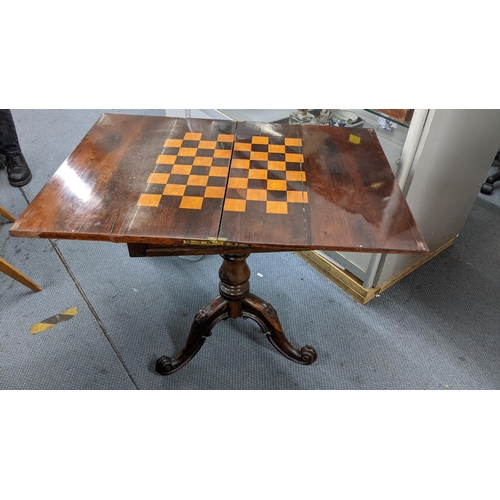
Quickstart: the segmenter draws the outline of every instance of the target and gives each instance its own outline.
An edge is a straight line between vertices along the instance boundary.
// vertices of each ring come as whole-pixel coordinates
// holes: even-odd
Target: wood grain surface
[[[249,122],[236,122],[113,114],[104,113],[13,225],[10,232],[13,236],[107,241],[121,243],[159,255],[190,250],[200,253],[226,253],[229,248],[265,251],[308,250],[314,249],[398,253],[425,253],[428,249],[373,130]]]

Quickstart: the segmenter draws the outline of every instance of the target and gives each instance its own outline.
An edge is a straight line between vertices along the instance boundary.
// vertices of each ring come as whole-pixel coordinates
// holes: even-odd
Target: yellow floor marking
[[[45,330],[49,329],[53,327],[60,322],[69,320],[73,318],[78,312],[76,307],[74,307],[54,316],[48,318],[39,323],[34,324],[30,329],[31,334],[36,334]]]

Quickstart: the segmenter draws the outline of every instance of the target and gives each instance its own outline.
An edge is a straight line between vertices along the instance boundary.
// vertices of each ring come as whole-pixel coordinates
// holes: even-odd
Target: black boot
[[[7,170],[8,179],[10,184],[15,187],[20,187],[25,185],[29,183],[32,178],[32,174],[22,153],[14,156],[5,156],[5,163]]]

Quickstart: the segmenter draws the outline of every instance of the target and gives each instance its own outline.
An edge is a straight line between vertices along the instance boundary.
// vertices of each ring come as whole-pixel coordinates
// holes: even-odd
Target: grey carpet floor
[[[220,256],[210,256],[194,262],[174,257],[131,259],[125,246],[98,242],[55,241],[14,238],[8,234],[10,224],[0,217],[0,255],[40,285],[44,291],[35,293],[0,273],[0,389],[153,390],[206,389],[217,390],[396,390],[500,389],[500,325],[497,308],[500,292],[500,266],[498,256],[500,245],[500,186],[491,196],[479,195],[465,226],[455,244],[363,307],[293,253],[255,254],[249,258],[252,292],[274,304],[288,337],[297,347],[312,344],[318,352],[318,362],[307,367],[292,363],[278,354],[253,321],[229,320],[218,324],[196,357],[182,370],[165,378],[154,372],[154,360],[162,354],[172,355],[183,346],[195,312],[217,294]],[[34,180],[24,188],[9,187],[5,173],[0,171],[0,204],[17,217],[103,112],[116,112],[163,115],[163,110],[13,110],[20,140]],[[30,332],[31,326],[76,306],[76,316],[36,335]]]

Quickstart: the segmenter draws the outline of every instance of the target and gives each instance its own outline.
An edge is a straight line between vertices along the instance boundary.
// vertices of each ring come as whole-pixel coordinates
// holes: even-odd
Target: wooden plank
[[[32,237],[58,237],[62,238],[111,240],[114,229],[123,219],[130,201],[129,187],[134,184],[136,172],[155,161],[155,149],[161,148],[162,138],[166,136],[173,122],[165,122],[165,130],[156,139],[156,143],[151,153],[135,158],[135,172],[121,167],[134,153],[137,143],[143,142],[142,132],[150,122],[147,117],[103,114],[38,194],[12,227],[10,233],[15,236]],[[144,142],[155,143],[154,137]]]
[[[298,128],[284,125],[255,122],[244,122],[238,124],[219,236],[229,241],[249,244],[253,247],[272,246],[307,246],[306,233],[306,222],[304,218],[304,203],[307,196],[303,180],[301,142],[298,138]]]
[[[104,114],[96,123],[19,218],[10,231],[13,236],[57,238],[139,243],[145,240],[168,244],[184,239],[204,239],[217,237],[232,148],[232,134],[236,125],[232,122],[129,115]]]
[[[159,149],[153,170],[141,172],[142,180],[141,191],[136,200],[136,206],[131,207],[123,225],[115,232],[121,239],[135,237],[137,241],[147,239],[158,243],[171,241],[172,243],[187,240],[207,240],[217,238],[226,188],[233,146],[236,123],[227,121],[217,121],[197,119],[178,119],[164,140],[163,149]]]
[[[334,127],[300,126],[305,162],[304,170],[307,177],[308,204],[304,205],[308,223],[308,243],[315,249],[394,253],[426,253],[428,249],[382,149],[374,129],[354,129]]]
[[[7,262],[4,259],[0,258],[0,272],[4,273],[25,286],[31,289],[32,291],[37,292],[41,291],[42,289],[41,287],[18,270]]]
[[[15,222],[15,218],[4,208],[1,205],[0,208],[0,214],[11,222]]]

